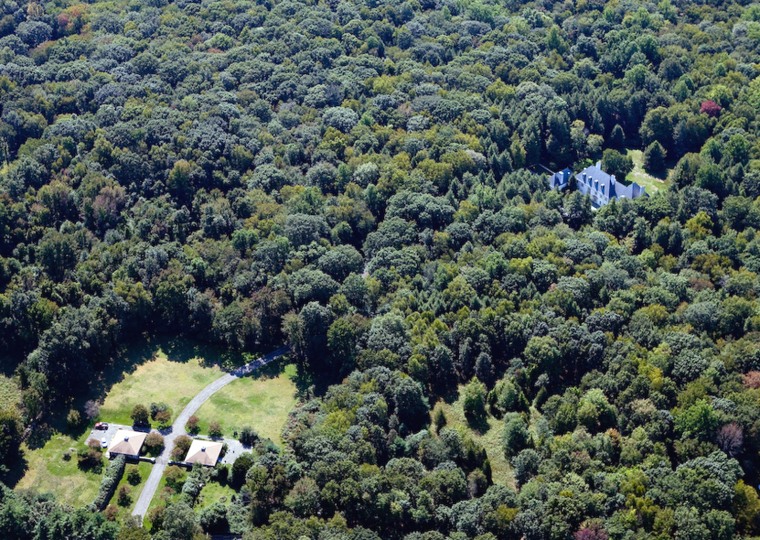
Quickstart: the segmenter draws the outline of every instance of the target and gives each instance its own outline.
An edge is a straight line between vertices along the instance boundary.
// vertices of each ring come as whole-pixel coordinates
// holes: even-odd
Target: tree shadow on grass
[[[0,481],[9,487],[14,488],[25,475],[29,467],[28,462],[21,452],[19,451],[17,456],[13,458],[2,467],[2,471],[0,474]]]
[[[487,415],[468,416],[466,414],[465,417],[467,424],[477,435],[481,436],[486,434],[490,430],[490,426],[487,420]]]

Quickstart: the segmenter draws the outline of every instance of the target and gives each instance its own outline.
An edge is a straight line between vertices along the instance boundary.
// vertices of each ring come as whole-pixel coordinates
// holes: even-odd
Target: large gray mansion
[[[613,199],[635,199],[647,195],[645,188],[633,182],[628,186],[617,181],[614,175],[610,175],[604,172],[601,167],[601,161],[584,169],[575,175],[576,187],[581,193],[590,197],[593,206],[598,207],[605,205]],[[568,168],[549,176],[548,181],[551,189],[564,190],[568,185],[573,172]]]

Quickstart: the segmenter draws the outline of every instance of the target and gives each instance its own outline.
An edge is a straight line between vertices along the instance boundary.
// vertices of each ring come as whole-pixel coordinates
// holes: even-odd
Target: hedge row
[[[209,474],[208,472],[203,466],[195,465],[189,473],[182,487],[182,494],[189,496],[192,505],[194,504],[203,486],[207,483]]]
[[[98,494],[92,505],[93,509],[100,511],[103,510],[113,495],[123,475],[125,469],[126,461],[124,455],[119,455],[109,464],[104,477],[101,483]]]

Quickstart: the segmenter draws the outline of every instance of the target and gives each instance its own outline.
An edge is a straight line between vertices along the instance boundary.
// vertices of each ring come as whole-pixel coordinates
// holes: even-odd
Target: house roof
[[[217,462],[223,446],[222,442],[194,439],[189,449],[184,461],[192,464],[199,463],[208,466],[214,466]]]
[[[573,172],[570,168],[566,168],[561,171],[556,172],[549,177],[550,188],[562,188],[566,187],[567,183]]]
[[[123,429],[119,429],[112,438],[108,450],[109,454],[121,454],[139,456],[140,450],[148,433]]]
[[[615,198],[625,198],[634,199],[646,195],[645,189],[634,181],[629,185],[622,184],[612,176],[603,171],[601,167],[600,161],[595,164],[584,169],[575,175],[577,188],[583,193],[587,194],[591,187],[605,193],[610,199]],[[589,186],[585,180],[591,178],[591,186]]]

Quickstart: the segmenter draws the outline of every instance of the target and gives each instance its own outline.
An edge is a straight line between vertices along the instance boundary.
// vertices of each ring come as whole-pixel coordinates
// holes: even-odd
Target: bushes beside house
[[[146,437],[144,443],[145,452],[149,455],[154,457],[160,455],[164,448],[164,437],[160,433],[154,432],[150,432]]]
[[[209,470],[201,465],[195,464],[191,470],[182,486],[181,493],[189,497],[191,502],[194,503],[203,487],[209,481]]]
[[[93,508],[99,511],[104,508],[113,495],[121,479],[125,469],[126,461],[124,455],[119,455],[109,464],[104,477],[101,483],[98,494],[92,504]]]
[[[171,456],[173,460],[178,461],[183,460],[187,453],[192,443],[192,439],[185,435],[180,435],[175,440],[175,445],[172,451]]]

